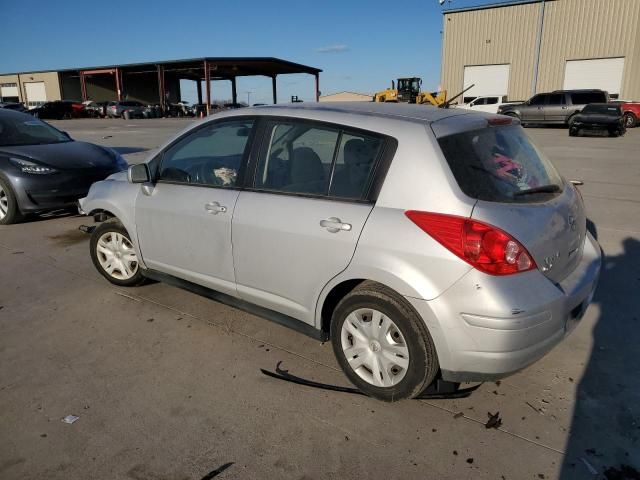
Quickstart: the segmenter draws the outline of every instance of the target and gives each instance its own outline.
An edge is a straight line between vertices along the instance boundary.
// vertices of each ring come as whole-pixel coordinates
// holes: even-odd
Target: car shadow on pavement
[[[138,153],[148,151],[149,149],[150,148],[138,147],[108,147],[114,150],[118,153],[122,155]]]
[[[640,468],[640,355],[640,240],[628,236],[623,242],[623,251],[617,255],[603,255],[602,269],[592,308],[598,308],[600,313],[592,332],[593,346],[582,378],[577,386],[575,406],[560,478],[564,479],[605,478],[609,480],[629,480],[638,478],[635,468]],[[597,239],[597,232],[593,223],[588,220],[588,228]]]
[[[32,223],[62,218],[71,217],[82,217],[78,213],[77,209],[71,207],[67,209],[61,209],[42,213],[38,214],[29,214],[24,217],[19,224]]]

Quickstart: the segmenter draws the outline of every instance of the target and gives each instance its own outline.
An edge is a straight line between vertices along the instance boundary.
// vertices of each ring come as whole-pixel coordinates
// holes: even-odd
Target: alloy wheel
[[[112,277],[119,280],[127,280],[133,277],[139,268],[136,253],[129,239],[117,232],[110,231],[103,234],[98,240],[96,247],[96,252],[99,263],[106,273]]]
[[[350,313],[343,323],[341,333],[341,343],[342,349],[349,365],[358,376],[368,383],[377,387],[391,387],[397,384],[405,377],[409,364],[409,351],[405,339],[397,325],[388,317],[378,310],[367,308],[361,308]]]
[[[9,207],[9,202],[8,195],[0,185],[0,220],[4,219],[8,213]]]

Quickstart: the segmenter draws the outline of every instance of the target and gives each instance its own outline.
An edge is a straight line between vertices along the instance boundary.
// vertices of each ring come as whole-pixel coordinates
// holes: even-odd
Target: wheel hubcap
[[[101,266],[111,277],[121,280],[126,280],[134,276],[138,269],[137,257],[132,244],[125,236],[117,232],[107,232],[101,236],[98,240],[96,248],[97,257]]]
[[[8,203],[8,197],[5,191],[0,187],[0,220],[1,220],[7,215],[9,206]]]
[[[341,345],[348,363],[354,372],[369,384],[379,387],[393,387],[405,377],[409,364],[409,351],[405,339],[396,324],[389,318],[381,312],[373,309],[358,309],[348,315],[342,326],[341,335]]]

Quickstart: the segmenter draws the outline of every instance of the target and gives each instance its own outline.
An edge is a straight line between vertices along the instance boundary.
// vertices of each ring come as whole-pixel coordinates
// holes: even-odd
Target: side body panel
[[[239,296],[243,299],[299,319],[313,325],[316,301],[323,287],[335,276],[347,267],[353,255],[361,231],[372,208],[371,204],[343,202],[261,192],[242,192],[237,203],[233,221],[233,255]],[[350,230],[333,232],[320,225],[320,221],[333,218],[350,225]]]

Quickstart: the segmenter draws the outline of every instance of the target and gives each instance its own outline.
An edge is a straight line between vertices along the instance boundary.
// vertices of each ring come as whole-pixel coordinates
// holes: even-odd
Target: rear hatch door
[[[498,227],[514,237],[527,249],[544,275],[554,282],[559,283],[573,271],[581,259],[586,233],[586,219],[581,197],[573,185],[563,179],[552,164],[532,142],[521,126],[504,117],[471,115],[467,118],[455,117],[433,123],[432,127],[445,157],[463,193],[477,200],[471,217]]]

